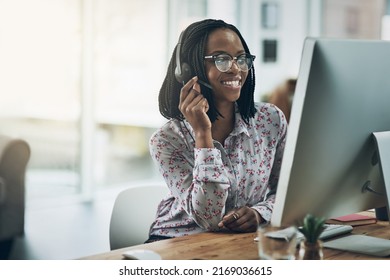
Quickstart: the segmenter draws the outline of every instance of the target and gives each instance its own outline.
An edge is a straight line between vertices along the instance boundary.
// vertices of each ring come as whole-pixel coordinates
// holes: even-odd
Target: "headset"
[[[179,41],[177,45],[176,54],[176,62],[175,75],[176,79],[179,83],[183,85],[191,79],[192,77],[191,69],[188,63],[181,63],[181,58],[180,60],[181,53],[182,39],[184,31],[180,33],[179,40]]]
[[[175,77],[178,82],[183,85],[186,83],[193,77],[190,65],[188,63],[184,62],[182,63],[180,58],[181,56],[181,52],[182,40],[184,31],[182,31],[179,37],[179,39],[176,50],[176,60]],[[212,89],[211,85],[208,84],[198,79],[198,82],[203,85],[211,89]]]

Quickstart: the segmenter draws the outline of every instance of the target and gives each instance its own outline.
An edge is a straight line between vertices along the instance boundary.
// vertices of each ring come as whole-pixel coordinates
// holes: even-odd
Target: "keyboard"
[[[325,228],[323,232],[321,234],[319,238],[322,240],[325,240],[334,237],[352,232],[353,228],[353,227],[349,225],[329,224],[324,224]],[[298,232],[297,237],[297,243],[299,244],[304,238],[303,234],[300,232]]]
[[[319,238],[320,240],[324,240],[341,235],[343,235],[349,233],[353,230],[353,227],[349,225],[330,224],[326,224],[324,225],[325,229],[321,234]],[[291,228],[281,230],[266,235],[272,238],[283,239],[287,240],[291,239],[293,235],[293,231],[291,231]],[[300,232],[298,230],[297,235],[297,244],[298,246],[303,239],[304,239],[304,235]],[[258,241],[258,237],[256,237],[254,241]]]

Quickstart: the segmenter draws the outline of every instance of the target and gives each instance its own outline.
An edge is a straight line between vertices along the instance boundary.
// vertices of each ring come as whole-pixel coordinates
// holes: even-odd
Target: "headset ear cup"
[[[183,63],[182,66],[182,82],[187,83],[192,77],[191,69],[189,65],[187,63]]]
[[[182,74],[180,67],[176,66],[174,74],[175,74],[175,77],[178,83],[182,84],[183,83],[182,78],[181,72]]]
[[[187,63],[183,63],[180,68],[178,67],[176,67],[175,71],[175,75],[176,79],[179,83],[183,84],[190,80],[192,77],[191,69],[189,65]]]

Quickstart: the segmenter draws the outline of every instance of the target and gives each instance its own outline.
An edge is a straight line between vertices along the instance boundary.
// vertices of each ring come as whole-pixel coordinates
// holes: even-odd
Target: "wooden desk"
[[[131,249],[150,249],[160,254],[162,259],[171,260],[185,260],[196,259],[219,260],[230,260],[239,259],[254,260],[259,258],[258,253],[257,244],[254,240],[256,233],[214,233],[209,232],[183,237],[175,238],[152,243],[139,245],[116,250],[83,258],[91,260],[119,260],[124,259],[121,254],[125,251]],[[364,234],[372,236],[390,239],[390,226],[389,222],[377,222],[379,223],[368,225],[355,227],[352,234]],[[362,260],[381,259],[375,257],[331,249],[324,249],[324,258],[336,260]]]

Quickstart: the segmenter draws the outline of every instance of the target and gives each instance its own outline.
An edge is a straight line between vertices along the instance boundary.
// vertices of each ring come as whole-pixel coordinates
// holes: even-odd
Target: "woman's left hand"
[[[226,228],[233,231],[242,232],[254,232],[257,230],[258,226],[263,220],[259,213],[255,209],[245,206],[238,209],[231,211],[224,216],[222,221],[217,225],[222,228]]]

